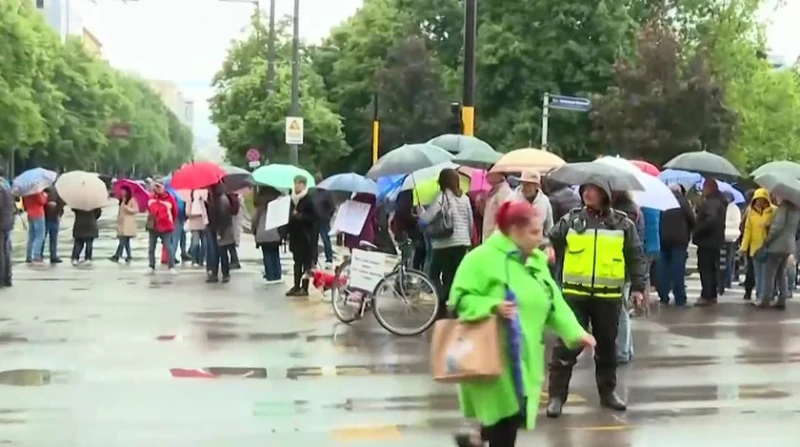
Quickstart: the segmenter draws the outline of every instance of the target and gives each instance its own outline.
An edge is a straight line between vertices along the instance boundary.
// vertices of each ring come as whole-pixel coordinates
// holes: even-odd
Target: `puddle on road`
[[[21,386],[40,386],[49,385],[51,382],[51,373],[49,370],[33,369],[21,369],[17,370],[0,371],[0,385]]]
[[[29,340],[25,337],[20,336],[14,333],[5,332],[0,334],[0,344],[19,343],[27,343]]]

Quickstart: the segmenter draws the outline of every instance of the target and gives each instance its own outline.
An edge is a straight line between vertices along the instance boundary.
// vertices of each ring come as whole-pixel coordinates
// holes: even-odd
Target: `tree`
[[[253,32],[242,40],[234,42],[220,71],[216,74],[213,82],[216,92],[210,101],[212,122],[219,127],[219,142],[226,150],[227,158],[234,163],[244,163],[247,150],[256,146],[271,161],[281,162],[289,159],[284,143],[285,118],[290,106],[291,61],[290,39],[283,21],[278,27],[276,87],[274,92],[266,91],[267,73],[267,63],[265,53],[267,34],[263,23],[257,15],[252,20]],[[300,152],[300,162],[314,171],[321,169],[325,170],[336,160],[348,154],[350,150],[344,139],[341,117],[332,111],[327,99],[323,81],[313,68],[305,54],[301,62],[300,91],[301,108],[304,119],[304,144]]]
[[[727,151],[735,121],[735,114],[725,105],[723,89],[709,71],[707,52],[701,46],[688,55],[683,49],[664,8],[655,7],[649,22],[642,31],[638,44],[636,57],[632,60],[621,60],[615,65],[613,86],[603,95],[595,98],[591,116],[595,131],[593,135],[596,141],[610,152],[631,158],[643,158],[661,164],[683,152],[703,149],[719,153]]]

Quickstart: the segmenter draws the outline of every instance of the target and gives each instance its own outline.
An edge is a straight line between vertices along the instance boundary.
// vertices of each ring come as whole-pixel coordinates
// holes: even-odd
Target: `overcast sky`
[[[206,100],[211,94],[209,81],[220,65],[231,40],[241,34],[254,7],[251,3],[216,0],[140,0],[124,4],[119,0],[96,0],[97,6],[87,6],[84,16],[85,25],[96,34],[104,45],[104,54],[114,66],[135,71],[148,78],[173,80],[180,84],[187,96],[195,100],[195,132],[201,137],[214,138],[215,130],[209,122]],[[333,27],[354,13],[363,0],[301,0],[301,37],[308,41],[319,41]],[[789,62],[793,62],[800,52],[800,0],[790,0],[784,8],[776,13],[769,7],[763,12],[763,19],[769,23],[768,33],[770,48]],[[277,0],[277,16],[292,14],[293,0]],[[268,0],[262,0],[262,7],[268,8]]]

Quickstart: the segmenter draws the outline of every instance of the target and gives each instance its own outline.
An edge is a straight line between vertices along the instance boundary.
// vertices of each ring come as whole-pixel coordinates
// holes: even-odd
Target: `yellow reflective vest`
[[[563,294],[568,295],[616,299],[622,297],[622,287],[626,278],[626,266],[624,252],[625,234],[623,230],[605,229],[589,229],[580,233],[570,228],[566,236],[566,249],[564,254],[563,271]]]

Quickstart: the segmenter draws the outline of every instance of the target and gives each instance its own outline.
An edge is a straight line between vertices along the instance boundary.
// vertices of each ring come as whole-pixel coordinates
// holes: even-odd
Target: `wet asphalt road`
[[[450,446],[449,433],[469,425],[460,418],[453,386],[433,383],[427,374],[428,337],[396,338],[370,320],[347,326],[338,324],[319,293],[307,299],[284,298],[285,285],[267,286],[260,281],[259,255],[246,237],[241,249],[244,267],[229,284],[205,285],[202,271],[185,268],[177,275],[146,276],[144,240],[136,239],[133,265],[117,265],[104,260],[114,250],[113,211],[108,209],[92,267],[76,268],[66,264],[39,269],[15,265],[15,288],[0,293],[0,445],[41,446],[287,446],[291,445]],[[573,394],[561,420],[540,419],[536,432],[522,434],[519,445],[623,447],[651,447],[688,445],[797,447],[800,440],[800,305],[791,302],[787,312],[755,311],[742,303],[740,291],[731,291],[715,309],[662,309],[634,323],[636,359],[620,372],[620,392],[630,400],[627,414],[598,410],[590,358],[584,356],[573,380]],[[67,229],[62,235],[62,256],[70,248]],[[692,296],[697,296],[697,279],[690,281]],[[22,262],[21,248],[14,257]]]

